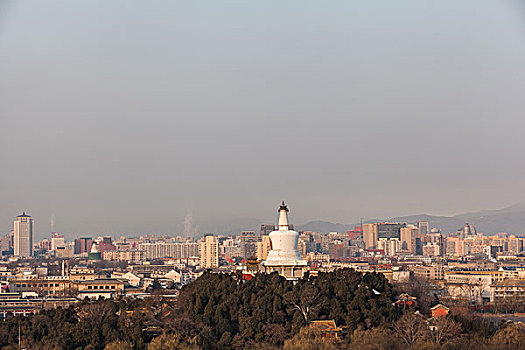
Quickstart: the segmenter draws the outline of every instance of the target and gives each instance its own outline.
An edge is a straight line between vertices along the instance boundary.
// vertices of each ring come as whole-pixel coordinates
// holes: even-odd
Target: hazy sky
[[[83,233],[181,232],[185,215],[191,211],[194,223],[203,227],[244,218],[275,221],[280,200],[288,200],[294,224],[316,219],[347,223],[357,222],[359,218],[386,217],[417,213],[446,214],[503,207],[525,199],[525,8],[520,1],[253,1],[0,1],[0,233],[12,230],[12,219],[24,209],[35,218],[37,237],[50,233],[50,218],[54,212],[56,230],[70,237]]]

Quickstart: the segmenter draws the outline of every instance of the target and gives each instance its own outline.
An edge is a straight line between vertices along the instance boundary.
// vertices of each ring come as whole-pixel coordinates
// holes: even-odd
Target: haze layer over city
[[[525,62],[525,8],[520,1],[475,1],[442,1],[432,4],[410,1],[361,3],[344,1],[326,3],[311,1],[245,3],[241,1],[171,2],[100,1],[70,2],[56,1],[34,2],[1,1],[0,6],[0,194],[0,220],[3,232],[10,230],[13,218],[24,210],[35,218],[35,236],[41,238],[56,230],[71,239],[83,233],[128,234],[155,233],[182,234],[187,221],[196,233],[219,232],[263,222],[275,222],[275,203],[284,198],[294,207],[293,220],[298,225],[315,219],[354,225],[362,219],[387,218],[416,214],[451,215],[487,209],[499,209],[523,201],[525,189],[523,153]]]

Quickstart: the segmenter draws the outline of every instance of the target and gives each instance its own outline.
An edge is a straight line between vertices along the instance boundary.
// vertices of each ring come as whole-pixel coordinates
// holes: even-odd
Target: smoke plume
[[[192,231],[193,226],[192,221],[192,211],[191,211],[187,213],[184,219],[184,229],[183,236],[186,237],[191,237],[193,233]]]

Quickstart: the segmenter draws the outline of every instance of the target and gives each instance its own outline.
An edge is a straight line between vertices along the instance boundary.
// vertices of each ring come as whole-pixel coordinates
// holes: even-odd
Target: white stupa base
[[[268,265],[265,261],[264,266],[265,272],[269,274],[276,272],[280,275],[284,277],[289,280],[295,280],[299,279],[303,277],[307,270],[307,266],[306,261],[303,260],[298,263],[300,264],[288,265]]]
[[[264,265],[273,266],[279,266],[283,265],[286,266],[290,266],[299,265],[297,266],[307,265],[306,261],[303,259],[297,249],[287,250],[282,250],[274,249],[269,252],[266,260]],[[270,237],[273,239],[272,234]]]

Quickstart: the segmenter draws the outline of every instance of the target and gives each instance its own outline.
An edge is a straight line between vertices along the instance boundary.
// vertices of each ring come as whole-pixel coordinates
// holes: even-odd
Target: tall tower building
[[[18,218],[14,221],[14,255],[23,258],[27,258],[32,257],[33,253],[33,219],[24,212],[20,215],[16,217]]]
[[[266,260],[268,255],[269,251],[271,251],[271,241],[270,236],[266,235],[262,235],[264,236],[261,236],[261,241],[257,243],[257,259],[260,260]]]
[[[363,224],[363,238],[365,245],[366,249],[376,248],[379,238],[392,239],[400,239],[400,232],[401,228],[406,227],[406,223],[393,223],[385,222],[381,223]]]
[[[469,236],[476,235],[477,233],[476,229],[473,224],[465,223],[465,225],[461,228],[458,230],[457,235],[461,238],[463,239]]]
[[[241,256],[246,259],[250,258],[255,256],[257,252],[257,244],[260,240],[260,237],[257,237],[253,231],[245,231],[241,233],[240,242],[241,252]]]
[[[9,251],[11,248],[11,236],[10,234],[6,234],[0,238],[0,253]]]
[[[267,273],[277,272],[282,276],[288,279],[295,280],[303,277],[307,267],[307,263],[302,258],[297,249],[299,234],[289,228],[287,215],[288,209],[283,200],[279,210],[279,215],[278,230],[272,232],[269,236],[271,240],[271,250],[268,254],[267,258],[264,262],[264,266]]]
[[[406,251],[407,251],[413,254],[416,254],[416,239],[419,235],[419,229],[415,226],[409,225],[411,226],[403,227],[400,230],[401,241],[401,245],[400,249]]]
[[[93,241],[91,237],[81,237],[77,239],[75,239],[74,248],[74,254],[77,254],[88,253],[91,251],[91,247],[93,243]]]
[[[368,224],[363,224],[362,226],[363,234],[363,238],[365,245],[365,249],[370,249],[375,247],[378,240],[378,228],[377,224],[370,223]]]
[[[276,229],[274,224],[261,224],[260,233],[261,236],[266,235],[268,235]]]
[[[219,245],[218,241],[216,237],[212,235],[205,235],[201,244],[201,268],[210,268],[219,267]]]
[[[427,221],[420,221],[418,224],[419,229],[419,233],[421,234],[425,234],[430,233],[430,229],[429,222]]]

